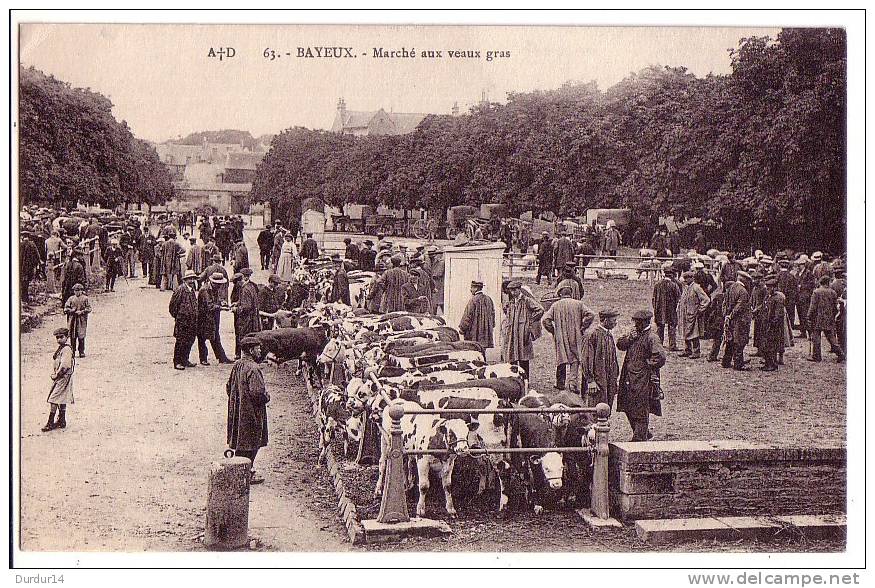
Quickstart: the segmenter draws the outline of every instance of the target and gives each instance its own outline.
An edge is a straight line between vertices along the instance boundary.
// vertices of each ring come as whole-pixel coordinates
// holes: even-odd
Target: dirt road
[[[78,360],[74,377],[75,403],[68,407],[68,428],[42,434],[48,410],[45,400],[50,385],[51,355],[56,347],[51,330],[66,324],[62,315],[50,316],[40,328],[22,336],[21,453],[21,546],[22,550],[97,551],[185,551],[202,549],[198,536],[203,532],[209,463],[225,451],[226,401],[225,385],[231,366],[214,364],[180,371],[172,369],[172,320],[168,313],[169,292],[161,292],[140,279],[117,282],[116,293],[92,295],[93,312],[89,318],[86,357]],[[264,371],[272,399],[269,406],[270,444],[258,455],[257,466],[267,482],[251,489],[250,535],[260,540],[261,549],[283,551],[339,551],[349,549],[333,510],[333,501],[317,467],[313,443],[300,443],[298,439],[315,439],[314,426],[303,395],[288,367]],[[234,353],[231,314],[222,314],[222,339],[229,354]],[[254,231],[247,231],[251,263],[259,266]],[[256,271],[255,280],[266,283],[265,272]],[[191,359],[198,359],[195,345]]]

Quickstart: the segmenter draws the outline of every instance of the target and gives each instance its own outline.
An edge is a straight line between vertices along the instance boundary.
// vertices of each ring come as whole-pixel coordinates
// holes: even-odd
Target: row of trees
[[[104,96],[86,89],[74,88],[33,68],[21,68],[20,73],[19,100],[19,185],[21,202],[73,207],[79,202],[111,207],[128,202],[158,204],[173,194],[170,175],[152,146],[145,141],[135,138],[124,121],[120,123],[112,116],[112,103]]]
[[[554,91],[509,94],[507,104],[481,104],[462,116],[428,116],[413,133],[401,136],[355,137],[299,128],[288,129],[276,137],[257,173],[253,188],[253,199],[270,201],[281,209],[294,208],[305,198],[315,197],[337,206],[347,202],[440,210],[457,204],[504,203],[517,213],[530,209],[573,215],[594,207],[631,207],[634,218],[654,224],[659,215],[712,218],[720,222],[735,242],[770,246],[812,245],[844,247],[846,187],[846,36],[841,29],[785,29],[775,38],[745,38],[731,54],[733,73],[699,78],[680,67],[649,67],[603,92],[594,84],[568,84]]]

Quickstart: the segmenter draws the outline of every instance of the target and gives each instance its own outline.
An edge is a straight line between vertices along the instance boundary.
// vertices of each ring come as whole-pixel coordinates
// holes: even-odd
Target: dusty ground
[[[25,550],[189,551],[202,549],[198,539],[203,529],[208,464],[224,451],[227,366],[196,367],[179,373],[171,368],[172,322],[166,310],[170,295],[146,286],[142,279],[119,283],[115,294],[93,296],[87,357],[78,361],[75,379],[76,403],[68,408],[68,429],[41,434],[48,407],[46,403],[54,344],[50,331],[65,323],[61,314],[49,315],[35,331],[22,335],[21,452],[21,547]],[[845,435],[845,368],[828,360],[820,364],[805,363],[801,346],[787,352],[787,365],[776,373],[726,371],[708,363],[672,357],[662,374],[666,396],[664,416],[651,421],[657,439],[746,439],[785,445],[843,444]],[[316,433],[305,394],[287,368],[268,368],[264,372],[273,397],[269,410],[271,442],[258,456],[258,467],[268,481],[251,489],[250,534],[261,541],[260,549],[276,551],[339,551],[351,549],[334,511],[335,500],[322,470],[316,467]],[[454,535],[440,540],[409,541],[392,549],[454,551],[582,550],[636,551],[652,549],[636,539],[631,529],[595,535],[570,511],[552,511],[540,517],[524,513],[502,522],[480,508],[467,508],[453,525]],[[647,282],[587,280],[585,301],[595,310],[613,304],[626,318],[634,309],[647,305],[651,295]],[[764,544],[698,543],[664,547],[659,550],[708,551],[841,551],[842,544],[806,541],[795,536]],[[545,389],[553,386],[552,339],[547,333],[537,343],[532,386]],[[373,469],[347,472],[349,489],[368,513],[374,477]],[[611,440],[626,440],[631,433],[622,414],[611,418]],[[234,350],[230,318],[223,316],[222,331],[226,349]],[[622,320],[617,332],[628,329],[628,319]],[[257,253],[251,248],[250,258],[257,266]],[[264,281],[264,273],[256,272],[256,281]],[[535,288],[539,298],[546,288]]]

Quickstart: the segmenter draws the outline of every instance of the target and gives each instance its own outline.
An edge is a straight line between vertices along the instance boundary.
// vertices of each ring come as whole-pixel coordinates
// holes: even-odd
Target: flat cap
[[[619,312],[613,308],[601,309],[598,314],[600,318],[606,318],[615,317],[619,316]]]
[[[572,269],[576,267],[576,263],[573,261],[567,261],[565,264],[565,268]]]
[[[695,272],[689,270],[683,272],[682,277],[685,278],[689,277],[690,278],[694,278],[695,276]]]
[[[69,329],[65,327],[63,327],[54,330],[53,334],[55,337],[62,336],[68,336],[69,334]]]
[[[777,277],[778,276],[773,275],[769,275],[764,281],[765,285],[770,286],[776,286],[778,282]]]
[[[239,281],[244,276],[239,272],[232,275],[231,281],[234,282]]]
[[[478,287],[483,288],[484,286],[483,282],[475,280],[472,280],[471,285],[473,287]]]
[[[738,271],[737,273],[737,277],[739,278],[752,279],[752,275],[744,271]]]
[[[649,321],[653,317],[653,313],[649,310],[644,309],[636,311],[632,315],[632,319],[638,320]]]
[[[244,348],[251,347],[256,345],[260,345],[260,341],[258,338],[250,336],[244,336],[240,341],[240,346]]]
[[[192,279],[196,279],[198,276],[198,274],[192,270],[187,270],[184,275],[183,278],[185,280]]]
[[[822,259],[823,255],[823,253],[819,251],[817,251],[812,254],[811,259],[815,261],[818,261]]]
[[[516,280],[514,280],[507,283],[506,288],[509,290],[516,289],[520,289],[522,285],[520,281]]]
[[[244,268],[242,268],[239,273],[243,276],[249,277],[250,276],[254,273],[252,269],[248,267]]]
[[[280,283],[282,282],[281,278],[277,275],[275,274],[271,274],[268,279],[269,283]]]

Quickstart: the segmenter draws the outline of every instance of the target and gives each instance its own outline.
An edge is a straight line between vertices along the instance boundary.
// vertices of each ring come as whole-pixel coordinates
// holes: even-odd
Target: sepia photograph
[[[674,25],[632,12],[618,17],[575,12],[576,23],[527,12],[515,24],[492,12],[481,23],[447,24],[383,13],[336,23],[334,15],[203,13],[185,16],[89,12],[11,11],[11,440],[10,567],[191,566],[462,566],[537,566],[601,567],[611,553],[616,567],[781,566],[850,568],[863,561],[865,461],[863,178],[863,12],[673,13]]]

